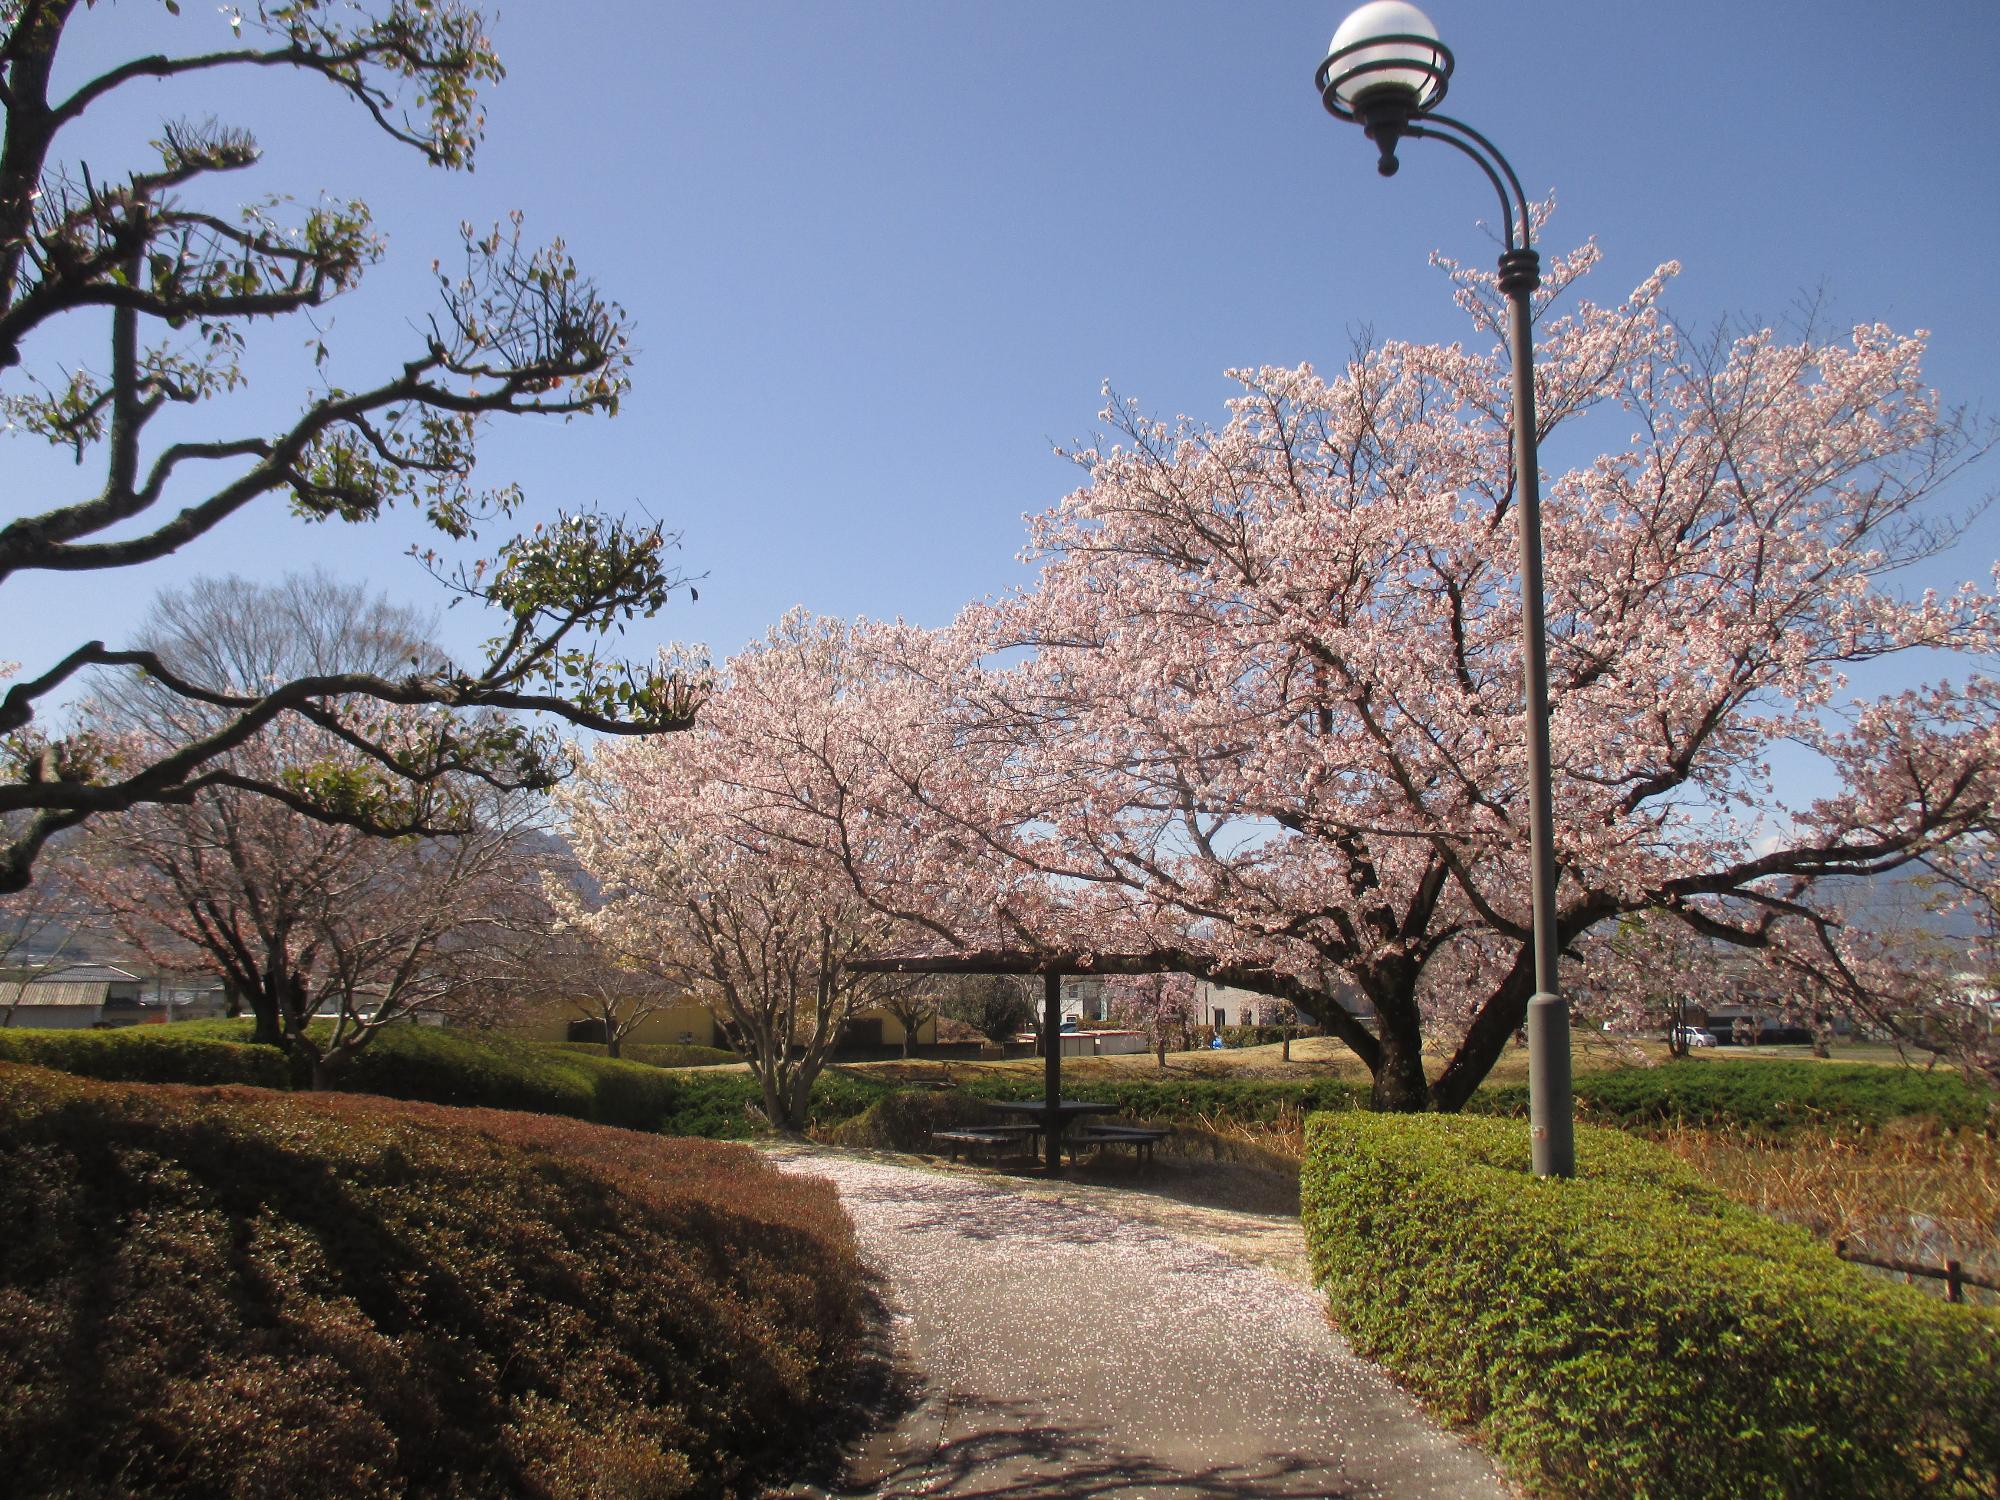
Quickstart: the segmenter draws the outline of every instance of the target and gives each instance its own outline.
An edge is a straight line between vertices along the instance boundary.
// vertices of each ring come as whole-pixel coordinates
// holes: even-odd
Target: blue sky
[[[390,238],[389,261],[333,316],[334,377],[357,385],[388,368],[429,306],[428,263],[455,244],[455,223],[524,210],[531,238],[562,234],[585,269],[634,316],[640,353],[634,391],[616,421],[501,425],[485,447],[485,477],[525,483],[536,515],[585,501],[644,508],[685,533],[685,567],[707,578],[657,622],[661,633],[733,652],[792,606],[942,624],[964,600],[1021,583],[1022,514],[1055,502],[1076,480],[1050,446],[1091,435],[1105,380],[1156,413],[1219,418],[1231,365],[1341,361],[1355,333],[1443,340],[1466,334],[1427,253],[1488,259],[1491,192],[1454,153],[1413,143],[1398,179],[1379,180],[1361,134],[1322,113],[1311,76],[1346,5],[1141,3],[516,3],[493,28],[510,76],[489,96],[490,129],[474,175],[440,173],[393,149],[331,91],[275,77],[131,88],[76,147],[100,175],[126,169],[165,116],[215,116],[258,133],[267,157],[237,192],[367,197]],[[1821,296],[1836,326],[1869,319],[1934,330],[1930,376],[1948,399],[2000,412],[2000,307],[1988,266],[2000,233],[2000,6],[1959,4],[1510,2],[1435,0],[1427,7],[1459,59],[1449,107],[1500,143],[1531,190],[1560,200],[1545,249],[1597,236],[1607,255],[1591,293],[1608,301],[1667,258],[1685,263],[1669,305],[1697,328],[1734,315],[1772,321]],[[169,561],[120,576],[10,581],[0,656],[44,664],[87,635],[121,640],[157,587],[205,572],[271,573],[313,562],[415,601],[433,587],[405,556],[414,525],[310,529],[270,512],[239,518]],[[228,36],[212,0],[185,0],[182,18],[126,0],[79,17],[66,67],[77,77],[147,46],[198,51]],[[253,390],[205,421],[208,434],[266,427],[299,404],[305,329],[282,324],[261,340]],[[11,515],[72,495],[90,478],[15,435],[4,450]],[[1982,576],[2000,547],[1989,518],[1945,573]],[[38,350],[40,361],[101,358],[79,328]],[[441,622],[448,645],[464,651],[486,631],[462,610]],[[2000,482],[1990,462],[1957,491],[1967,504]]]

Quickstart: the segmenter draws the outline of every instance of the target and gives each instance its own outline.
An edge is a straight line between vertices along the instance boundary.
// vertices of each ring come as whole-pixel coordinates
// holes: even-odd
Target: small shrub
[[[933,1130],[990,1123],[999,1117],[988,1102],[956,1090],[902,1089],[880,1098],[859,1113],[841,1120],[827,1132],[827,1138],[837,1145],[907,1152],[928,1150]]]
[[[1221,1029],[1220,1034],[1227,1047],[1236,1048],[1282,1044],[1289,1037],[1294,1041],[1323,1034],[1318,1027],[1303,1024],[1293,1025],[1251,1023],[1226,1026]]]
[[[11,1226],[8,1254],[0,1259],[0,1444],[10,1496],[222,1496],[666,1496],[750,1493],[809,1452],[844,1397],[862,1326],[862,1273],[849,1226],[828,1183],[781,1174],[745,1148],[650,1137],[559,1118],[357,1098],[116,1085],[0,1064],[0,1220]]]
[[[1336,1319],[1357,1347],[1395,1371],[1450,1421],[1481,1424],[1499,1461],[1531,1490],[1576,1497],[1844,1497],[1991,1496],[2000,1484],[2000,1319],[1867,1277],[1797,1229],[1770,1221],[1708,1189],[1663,1150],[1608,1129],[1578,1129],[1579,1178],[1565,1183],[1532,1177],[1525,1128],[1514,1120],[1321,1114],[1310,1120],[1302,1197],[1309,1250]]]

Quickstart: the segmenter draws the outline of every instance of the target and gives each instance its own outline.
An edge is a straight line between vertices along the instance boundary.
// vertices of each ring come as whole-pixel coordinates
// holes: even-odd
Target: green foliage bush
[[[186,1023],[100,1031],[0,1028],[0,1060],[31,1064],[98,1079],[134,1082],[234,1083],[285,1088],[289,1072],[284,1057],[272,1048],[247,1045],[248,1027],[222,1035]]]
[[[1830,1247],[1720,1197],[1659,1148],[1607,1128],[1578,1129],[1579,1177],[1567,1182],[1534,1178],[1525,1126],[1510,1120],[1345,1113],[1310,1119],[1301,1194],[1309,1251],[1336,1320],[1360,1351],[1385,1363],[1450,1421],[1479,1424],[1502,1466],[1535,1493],[1662,1500],[1840,1497],[1992,1496],[2000,1486],[2000,1317],[1984,1309],[1951,1306],[1838,1261]]]
[[[638,1062],[664,1068],[691,1068],[735,1063],[741,1059],[729,1049],[690,1045],[628,1042],[621,1045],[621,1060]],[[542,1045],[599,1057],[608,1057],[608,1047],[602,1043],[576,1042],[543,1043]]]
[[[137,1088],[0,1064],[0,1221],[11,1226],[0,1279],[0,1439],[12,1496],[554,1496],[743,1494],[808,1452],[845,1396],[862,1328],[862,1273],[850,1230],[829,1184],[779,1173],[745,1148],[646,1136],[527,1114],[232,1089]]]
[[[1609,1124],[1643,1127],[1681,1120],[1689,1124],[1742,1127],[1776,1134],[1795,1129],[1881,1125],[1898,1118],[1928,1118],[1949,1127],[1977,1127],[1994,1119],[1995,1095],[1956,1074],[1881,1066],[1751,1058],[1727,1059],[1690,1058],[1651,1068],[1626,1068],[1578,1075],[1574,1089],[1582,1115]],[[1505,1085],[1481,1089],[1468,1107],[1472,1112],[1527,1115],[1526,1085]]]
[[[1064,1096],[1114,1103],[1121,1114],[1152,1121],[1193,1121],[1203,1117],[1244,1122],[1272,1122],[1286,1109],[1305,1110],[1351,1109],[1366,1103],[1366,1088],[1334,1079],[1313,1080],[1082,1078],[1064,1077]],[[1024,1099],[1042,1097],[1043,1083],[1041,1077],[1020,1072],[979,1074],[968,1072],[954,1080],[969,1093],[981,1098]]]

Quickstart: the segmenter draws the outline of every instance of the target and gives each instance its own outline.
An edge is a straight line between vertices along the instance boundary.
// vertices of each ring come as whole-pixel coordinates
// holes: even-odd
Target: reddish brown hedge
[[[0,1064],[0,1221],[13,1227],[0,1262],[0,1444],[13,1494],[83,1496],[667,1496],[730,1493],[775,1457],[797,1457],[842,1397],[860,1337],[862,1280],[850,1228],[827,1183],[779,1174],[746,1147],[642,1135],[556,1118],[338,1096],[279,1095],[251,1089],[118,1085]]]

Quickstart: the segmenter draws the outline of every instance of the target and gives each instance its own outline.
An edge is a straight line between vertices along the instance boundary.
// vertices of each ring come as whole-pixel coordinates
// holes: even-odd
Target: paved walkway
[[[1325,1321],[1323,1299],[1298,1281],[1167,1229],[1157,1204],[1144,1220],[1113,1208],[1117,1193],[1038,1189],[841,1153],[804,1150],[781,1154],[783,1166],[834,1180],[894,1317],[898,1360],[913,1384],[911,1410],[858,1454],[841,1491],[791,1490],[787,1495],[1046,1497],[1351,1497],[1355,1500],[1503,1500],[1508,1493],[1481,1452],[1437,1428],[1375,1367],[1355,1357]]]

